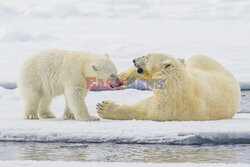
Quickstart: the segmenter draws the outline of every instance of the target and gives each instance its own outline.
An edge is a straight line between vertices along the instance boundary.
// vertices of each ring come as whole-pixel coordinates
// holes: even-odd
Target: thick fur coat
[[[157,53],[153,53],[146,56],[137,58],[133,61],[135,66],[120,74],[120,79],[126,80],[129,77],[135,77],[138,79],[154,80],[161,79],[163,85],[162,89],[152,88],[153,96],[143,100],[137,104],[133,105],[120,105],[111,101],[105,101],[99,104],[98,105],[98,113],[100,117],[108,119],[118,119],[125,120],[130,119],[145,120],[168,121],[184,121],[193,120],[197,121],[206,120],[230,119],[237,113],[240,102],[241,95],[239,83],[236,80],[233,75],[216,61],[206,56],[200,55],[191,56],[185,63],[184,60],[177,59],[169,55]]]
[[[24,116],[26,119],[55,118],[55,115],[50,110],[50,105],[53,97],[63,94],[65,95],[66,102],[66,106],[64,114],[64,119],[87,120],[85,121],[99,120],[99,118],[94,116],[89,115],[87,107],[84,100],[88,90],[87,87],[87,77],[93,77],[105,80],[111,77],[116,78],[117,76],[117,70],[107,54],[101,55],[87,52],[77,51],[69,51],[57,49],[52,49],[50,50],[46,50],[35,54],[28,58],[21,66],[18,77],[18,86],[24,105]]]

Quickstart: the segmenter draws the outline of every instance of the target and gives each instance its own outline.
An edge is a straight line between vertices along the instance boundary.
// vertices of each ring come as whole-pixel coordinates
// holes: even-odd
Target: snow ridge
[[[222,144],[250,144],[250,132],[246,133],[247,132],[227,133],[208,133],[204,132],[200,133],[191,133],[165,134],[158,136],[145,136],[141,137],[123,136],[113,136],[107,137],[96,136],[95,138],[91,138],[85,135],[79,136],[75,136],[71,134],[50,133],[45,135],[36,133],[35,132],[24,134],[25,133],[8,134],[0,132],[0,142],[34,142],[51,143],[55,142],[72,143],[105,143],[109,142],[119,144],[158,144],[181,145],[192,145],[213,144],[217,145]]]

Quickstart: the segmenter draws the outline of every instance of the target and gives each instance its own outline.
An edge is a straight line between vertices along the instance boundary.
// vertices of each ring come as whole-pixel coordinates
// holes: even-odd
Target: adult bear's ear
[[[179,63],[180,62],[185,66],[186,66],[185,59],[181,58],[178,58]]]
[[[94,71],[98,71],[98,70],[96,66],[97,65],[91,65],[92,70]]]
[[[166,69],[171,68],[169,67],[174,67],[174,63],[171,61],[164,61],[163,64],[163,68]]]

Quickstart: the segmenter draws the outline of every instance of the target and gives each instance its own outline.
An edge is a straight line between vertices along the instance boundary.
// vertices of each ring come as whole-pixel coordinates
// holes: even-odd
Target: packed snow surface
[[[236,116],[231,120],[208,121],[198,122],[169,122],[137,121],[133,120],[127,121],[103,120],[96,122],[65,121],[61,119],[65,104],[63,96],[56,98],[52,105],[52,111],[57,114],[58,119],[46,120],[22,120],[23,106],[16,87],[17,73],[21,63],[30,55],[41,50],[51,48],[58,48],[74,50],[81,50],[109,54],[120,72],[132,66],[132,60],[136,57],[145,55],[150,52],[159,52],[168,53],[176,57],[186,58],[194,54],[205,54],[216,60],[232,72],[241,84],[241,88],[249,89],[250,73],[250,1],[244,0],[237,1],[229,0],[139,0],[135,1],[131,0],[94,0],[88,1],[72,0],[38,1],[26,0],[20,1],[16,0],[0,1],[0,4],[0,93],[0,141],[77,142],[151,143],[178,144],[194,144],[213,143],[217,144],[232,143],[250,143],[250,122],[249,105],[246,100]],[[133,104],[153,94],[148,91],[140,91],[132,89],[116,91],[89,92],[86,101],[90,113],[96,115],[96,104],[104,100],[114,100],[120,103]]]
[[[177,121],[167,122],[129,120],[122,121],[116,120],[102,120],[98,122],[86,122],[61,119],[65,105],[64,98],[61,96],[55,99],[51,107],[53,112],[57,115],[57,119],[37,120],[24,120],[22,116],[23,112],[23,104],[18,94],[17,89],[12,90],[6,89],[0,87],[0,103],[1,107],[0,118],[0,141],[53,142],[89,143],[109,142],[118,143],[162,144],[246,144],[250,143],[250,115],[249,110],[243,111],[236,115],[233,119],[212,121],[185,121],[181,122]],[[93,91],[88,93],[86,101],[90,114],[97,115],[95,107],[97,103],[107,99],[114,100],[120,103],[127,104],[134,104],[144,98],[151,96],[153,92],[147,91],[142,91],[131,89],[115,91]]]

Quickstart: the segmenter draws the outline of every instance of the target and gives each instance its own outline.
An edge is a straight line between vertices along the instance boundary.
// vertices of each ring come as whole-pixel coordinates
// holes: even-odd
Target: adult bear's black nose
[[[135,63],[135,59],[134,58],[133,63]]]

